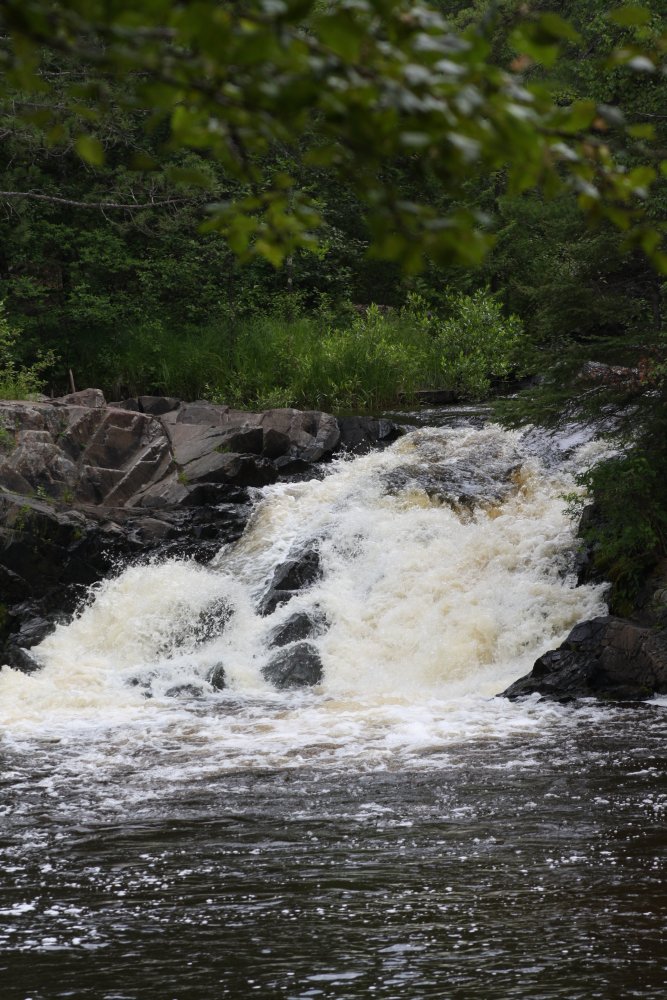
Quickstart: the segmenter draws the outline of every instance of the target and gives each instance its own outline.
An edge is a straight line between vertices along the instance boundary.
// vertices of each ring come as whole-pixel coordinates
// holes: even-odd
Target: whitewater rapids
[[[28,676],[4,666],[0,674],[0,722],[6,741],[65,741],[83,755],[130,753],[134,747],[169,741],[177,748],[197,746],[173,766],[192,770],[345,762],[373,768],[428,755],[454,743],[539,729],[545,720],[568,710],[533,699],[518,705],[493,697],[529,669],[540,653],[559,644],[576,622],[605,613],[603,586],[576,586],[574,525],[565,513],[563,495],[573,490],[573,474],[602,447],[595,442],[567,448],[531,433],[470,426],[415,429],[385,451],[332,463],[322,479],[258,489],[255,509],[242,539],[222,549],[209,566],[175,560],[132,566],[93,590],[79,614],[33,650],[43,670]],[[314,612],[329,625],[315,640],[323,665],[323,681],[313,689],[278,692],[262,677],[272,631],[297,611]],[[277,565],[291,555],[315,547],[319,553],[322,578],[266,617],[255,610]],[[220,634],[203,634],[191,626],[224,605],[231,614]],[[228,688],[216,692],[206,679],[217,664],[223,664]]]

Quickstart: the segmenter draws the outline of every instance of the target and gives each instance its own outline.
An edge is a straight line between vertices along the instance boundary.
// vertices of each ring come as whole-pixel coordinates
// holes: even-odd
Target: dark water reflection
[[[667,713],[651,707],[631,709],[561,734],[557,726],[540,736],[455,747],[408,770],[342,771],[301,768],[223,773],[182,786],[163,784],[157,797],[122,808],[122,788],[158,765],[160,750],[146,751],[125,774],[72,776],[65,809],[39,785],[53,768],[58,748],[37,748],[30,760],[16,750],[4,755],[2,771],[0,962],[2,1000],[185,1000],[223,997],[348,998],[499,998],[663,998],[667,991],[665,850],[667,795]],[[117,803],[114,814],[89,805],[102,790]]]

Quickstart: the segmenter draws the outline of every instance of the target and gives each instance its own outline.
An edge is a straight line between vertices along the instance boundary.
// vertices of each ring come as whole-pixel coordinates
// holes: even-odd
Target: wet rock
[[[512,700],[527,695],[537,693],[547,698],[564,702],[583,697],[594,697],[613,700],[641,700],[658,693],[667,693],[667,628],[656,628],[644,626],[614,616],[605,616],[578,624],[559,648],[546,653],[537,660],[530,674],[516,681],[502,695]]]
[[[260,604],[259,613],[263,615],[271,614],[277,606],[290,600],[295,594],[316,582],[321,576],[321,569],[319,552],[315,549],[309,549],[279,565],[275,570],[267,591]]]
[[[277,435],[284,435],[289,441],[289,457],[308,462],[316,462],[332,454],[340,440],[340,431],[336,417],[320,411],[301,411],[290,408],[267,410],[260,415],[260,424],[269,442],[279,440]]]
[[[41,670],[41,665],[29,650],[11,643],[6,646],[4,659],[9,666],[23,673],[29,674]]]
[[[165,697],[201,698],[203,694],[203,688],[197,685],[188,683],[186,684],[174,685],[165,692]]]
[[[327,623],[323,615],[319,613],[298,612],[293,614],[284,622],[272,631],[269,637],[268,642],[271,647],[281,647],[297,641],[313,638],[325,631]]]
[[[310,642],[300,642],[282,650],[271,658],[262,671],[262,676],[280,690],[308,686],[319,683],[323,674],[321,659],[318,650]]]
[[[340,446],[343,450],[356,454],[362,454],[379,445],[388,445],[397,439],[405,433],[401,427],[389,420],[382,418],[378,419],[360,416],[337,418],[340,431]]]
[[[233,614],[234,610],[227,600],[222,598],[212,602],[183,624],[170,635],[161,650],[162,654],[170,655],[177,651],[185,649],[191,650],[221,635]]]
[[[186,483],[196,483],[200,482],[232,484],[250,486],[261,486],[275,482],[278,477],[277,469],[267,460],[253,455],[230,453],[222,453],[215,451],[186,465],[181,472]]]
[[[224,666],[223,664],[216,664],[207,674],[206,679],[213,689],[218,691],[226,689],[226,676]]]

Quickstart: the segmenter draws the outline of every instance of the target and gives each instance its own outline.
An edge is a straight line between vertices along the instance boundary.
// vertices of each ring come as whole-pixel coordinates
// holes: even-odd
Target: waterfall
[[[559,643],[577,621],[605,612],[602,586],[576,586],[574,526],[564,511],[563,493],[573,489],[573,473],[600,444],[550,439],[537,433],[470,426],[415,429],[387,450],[333,463],[320,480],[273,485],[257,491],[255,509],[242,539],[222,549],[210,565],[174,560],[131,566],[92,590],[85,605],[70,624],[59,626],[34,652],[43,670],[28,676],[6,667],[0,672],[0,724],[15,736],[73,738],[103,730],[109,739],[151,739],[146,733],[169,732],[176,741],[201,740],[220,766],[256,760],[282,762],[306,753],[337,761],[348,754],[374,761],[394,752],[420,752],[434,744],[534,725],[542,714],[564,710],[535,701],[516,706],[492,697],[529,668],[540,653]],[[313,687],[278,691],[264,673],[275,652],[275,635],[294,617],[314,623],[307,641],[321,664],[321,677]],[[278,566],[314,552],[319,570],[314,579],[275,607],[266,605],[267,590]],[[211,683],[217,672],[226,679],[223,691]]]

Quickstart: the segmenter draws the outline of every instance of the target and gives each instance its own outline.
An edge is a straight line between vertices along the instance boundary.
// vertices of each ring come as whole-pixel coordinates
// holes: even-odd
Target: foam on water
[[[0,721],[8,737],[77,740],[82,732],[104,731],[106,748],[168,738],[199,748],[196,766],[283,765],[307,759],[324,763],[355,759],[380,767],[397,755],[427,755],[450,742],[529,730],[566,711],[534,700],[517,706],[492,697],[529,668],[539,653],[558,643],[577,621],[605,612],[602,587],[577,587],[572,571],[575,542],[561,495],[570,490],[577,456],[545,460],[532,437],[489,427],[415,430],[388,450],[334,464],[323,480],[265,487],[243,539],[223,549],[208,568],[182,560],[132,567],[101,585],[73,623],[59,627],[34,651],[44,668],[30,677],[5,667],[0,674]],[[296,611],[317,611],[329,626],[316,640],[325,670],[322,683],[315,690],[277,693],[262,677],[271,632]],[[276,567],[287,556],[314,547],[320,552],[322,579],[264,618],[255,609]],[[215,665],[223,663],[229,688],[215,693],[205,679]],[[588,461],[597,445],[587,440],[581,449]],[[189,684],[181,698],[172,693]]]

